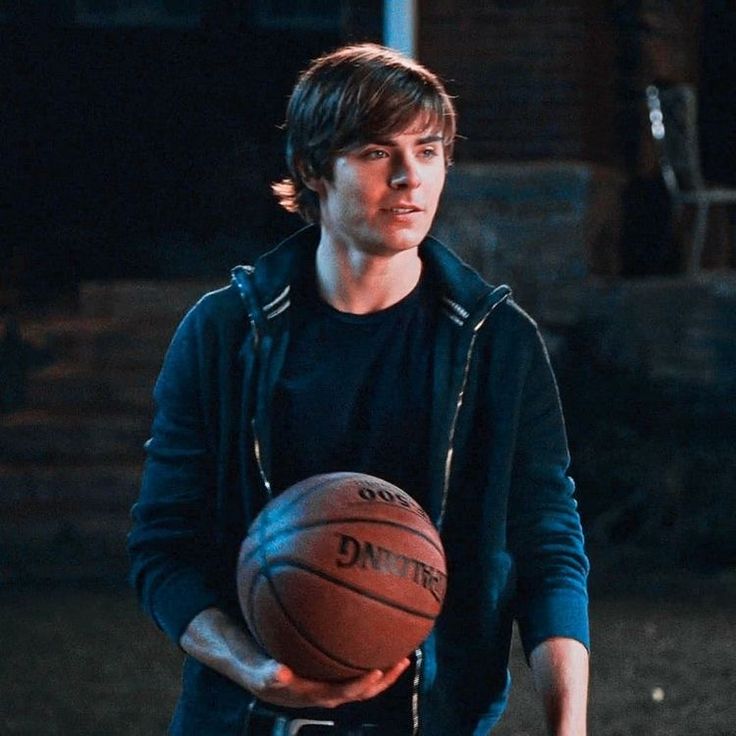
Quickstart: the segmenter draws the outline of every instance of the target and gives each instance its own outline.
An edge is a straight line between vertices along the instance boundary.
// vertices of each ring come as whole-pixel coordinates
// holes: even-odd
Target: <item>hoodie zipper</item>
[[[412,712],[412,736],[417,736],[419,732],[419,688],[421,676],[421,671],[423,659],[423,653],[420,647],[415,650],[415,670],[412,685],[412,698],[411,702]]]
[[[466,353],[461,384],[458,393],[448,437],[447,453],[445,458],[442,501],[436,527],[441,530],[446,509],[454,448],[454,441],[459,417],[464,401],[471,363],[479,331],[496,308],[508,298],[508,293],[498,300],[481,316],[473,327],[473,333]],[[412,710],[413,736],[417,736],[419,732],[420,719],[419,714],[419,688],[423,655],[420,647],[415,651],[416,661],[416,669],[413,681],[412,704]]]
[[[251,425],[253,438],[255,459],[261,480],[269,500],[273,497],[271,484],[266,473],[263,465],[261,447],[256,428],[256,422],[255,417],[251,421]]]
[[[261,445],[256,428],[256,419],[254,415],[251,421],[251,427],[253,439],[253,449],[260,478],[265,491],[270,500],[272,497],[272,487],[264,468],[262,456]],[[247,312],[253,338],[253,348],[254,352],[258,351],[260,343],[260,334],[256,320],[249,308]],[[252,267],[244,267],[244,271],[250,275],[253,271]],[[245,299],[244,291],[240,286],[241,296]]]
[[[437,523],[438,529],[441,529],[444,519],[449,491],[449,486],[454,450],[454,443],[457,426],[465,395],[473,354],[479,331],[492,313],[498,306],[507,300],[508,293],[491,305],[489,309],[480,317],[473,327],[473,331],[466,355],[461,384],[458,393],[455,407],[448,437],[447,453],[445,458],[442,501]]]

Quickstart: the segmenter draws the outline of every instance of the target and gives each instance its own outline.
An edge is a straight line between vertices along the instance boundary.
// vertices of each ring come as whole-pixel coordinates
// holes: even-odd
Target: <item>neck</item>
[[[316,261],[317,282],[320,295],[327,303],[340,311],[356,314],[366,314],[388,308],[408,295],[416,287],[421,274],[422,264],[416,248],[384,256],[370,254],[343,246],[328,238],[323,235],[317,250]]]

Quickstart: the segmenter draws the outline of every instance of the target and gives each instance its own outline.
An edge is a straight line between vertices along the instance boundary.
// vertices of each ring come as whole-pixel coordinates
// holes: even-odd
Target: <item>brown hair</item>
[[[289,101],[284,128],[286,132],[286,160],[290,176],[272,187],[281,205],[290,212],[297,212],[308,222],[319,222],[319,196],[305,184],[306,179],[332,177],[334,158],[355,146],[402,131],[421,116],[428,126],[436,124],[441,131],[446,163],[451,163],[456,131],[456,115],[454,106],[438,77],[419,63],[395,51],[376,44],[366,43],[343,47],[315,60],[301,73]]]

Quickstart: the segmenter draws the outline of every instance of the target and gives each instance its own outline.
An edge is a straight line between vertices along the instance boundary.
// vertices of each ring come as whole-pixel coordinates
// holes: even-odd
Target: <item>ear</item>
[[[325,191],[325,186],[324,179],[320,177],[315,177],[303,177],[303,181],[306,187],[317,194],[320,198],[324,195]]]
[[[321,177],[315,175],[310,166],[306,165],[303,161],[296,161],[296,167],[300,180],[307,188],[319,195],[323,193],[324,189]]]

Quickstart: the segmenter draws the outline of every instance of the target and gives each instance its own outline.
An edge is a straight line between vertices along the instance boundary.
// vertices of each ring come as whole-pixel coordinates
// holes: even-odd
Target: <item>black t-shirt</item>
[[[431,287],[426,277],[403,299],[385,310],[361,316],[337,311],[317,296],[313,273],[309,275],[293,295],[293,323],[284,368],[275,389],[272,407],[273,468],[271,482],[276,493],[313,474],[337,471],[367,472],[396,484],[422,504],[428,479],[429,422],[432,396],[432,363],[435,310]]]
[[[426,273],[408,296],[385,310],[361,316],[337,311],[319,298],[313,269],[294,287],[291,335],[283,371],[275,388],[272,405],[273,449],[272,485],[276,493],[313,474],[340,471],[364,472],[390,481],[412,495],[420,504],[425,502],[428,479],[430,418],[432,406],[432,371],[436,309],[432,286]],[[412,666],[392,688],[368,702],[346,704],[335,710],[309,709],[298,711],[308,717],[370,722],[388,718],[410,725]]]

